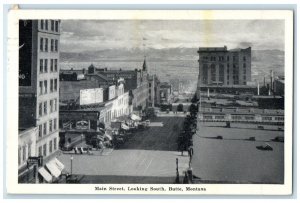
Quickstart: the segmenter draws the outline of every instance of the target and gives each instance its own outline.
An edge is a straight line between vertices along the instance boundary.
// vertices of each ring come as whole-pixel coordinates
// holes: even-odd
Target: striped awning
[[[38,171],[47,182],[51,182],[52,180],[52,175],[48,173],[46,169],[44,167],[40,167],[42,168],[38,169]]]

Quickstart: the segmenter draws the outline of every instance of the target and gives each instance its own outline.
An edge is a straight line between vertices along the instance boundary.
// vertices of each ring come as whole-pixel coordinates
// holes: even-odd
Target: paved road
[[[116,149],[112,152],[105,156],[93,155],[73,155],[73,173],[87,175],[82,180],[83,183],[167,183],[174,183],[176,172],[176,157],[179,161],[179,172],[181,176],[188,166],[188,158],[187,154],[181,157],[181,153],[176,151],[177,147],[176,140],[184,119],[179,117],[173,118],[170,117],[166,118],[161,117],[152,122],[159,122],[163,123],[163,127],[159,126],[154,126],[146,130],[138,132],[129,139],[120,149]],[[64,154],[58,157],[65,165],[67,170],[70,170],[70,154]]]

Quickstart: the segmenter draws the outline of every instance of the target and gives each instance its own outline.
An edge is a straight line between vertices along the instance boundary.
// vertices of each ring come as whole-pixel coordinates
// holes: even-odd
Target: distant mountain
[[[103,61],[131,61],[142,62],[144,55],[144,50],[138,49],[111,49],[95,51],[88,51],[79,53],[73,52],[61,52],[60,57],[61,62],[95,62],[95,63]],[[258,79],[261,81],[270,74],[270,70],[273,70],[275,75],[283,75],[284,71],[284,51],[278,50],[252,50],[252,79]],[[197,48],[180,48],[158,49],[149,48],[145,50],[148,62],[180,61],[187,61],[182,64],[187,64],[189,60],[194,68],[198,68],[197,61],[198,59]]]

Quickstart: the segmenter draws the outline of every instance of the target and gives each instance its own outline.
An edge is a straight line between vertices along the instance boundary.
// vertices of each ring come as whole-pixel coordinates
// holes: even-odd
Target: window
[[[40,73],[43,73],[43,59],[40,59]]]
[[[43,93],[43,81],[40,81],[39,84],[39,95],[42,95]]]
[[[31,145],[33,144],[29,143],[28,146],[28,157],[31,157]]]
[[[53,100],[50,100],[50,112],[53,112]]]
[[[57,70],[58,64],[58,60],[56,59],[54,59],[54,68],[56,73],[58,69]]]
[[[272,120],[272,117],[262,117],[262,120]]]
[[[49,123],[49,132],[51,133],[53,129],[52,128],[52,120],[50,120]]]
[[[41,20],[40,23],[41,23],[40,26],[41,24],[41,29],[44,29],[44,20]]]
[[[46,156],[47,154],[47,144],[44,144],[43,147],[43,156]]]
[[[59,22],[57,21],[55,21],[55,31],[58,32],[58,28]]]
[[[44,49],[47,53],[48,51],[48,38],[45,38],[45,49]]]
[[[44,92],[46,95],[47,91],[47,80],[45,80],[44,83]]]
[[[57,111],[57,99],[55,99],[54,102],[54,111]]]
[[[54,63],[53,59],[50,59],[50,71],[53,72],[54,64]]]
[[[39,103],[39,116],[40,116],[44,115],[42,113],[42,108],[43,110],[42,105],[42,103]]]
[[[42,125],[39,125],[39,137],[42,137]]]
[[[57,130],[57,119],[56,118],[54,119],[53,128],[55,130]]]
[[[47,123],[44,123],[43,126],[43,135],[45,136],[47,133]]]
[[[47,113],[47,101],[45,101],[44,104],[44,115],[48,114]]]
[[[38,156],[42,156],[42,147],[41,145],[38,149]]]
[[[55,40],[55,50],[57,53],[58,49],[58,40]]]
[[[50,79],[50,92],[53,92],[53,79]]]
[[[49,154],[53,153],[52,152],[52,141],[53,143],[52,139],[49,143]]]
[[[54,31],[54,20],[51,20],[51,31]]]
[[[54,150],[58,149],[57,148],[57,138],[54,138]]]
[[[45,59],[44,66],[44,72],[46,72],[47,74],[48,70],[48,59]]]
[[[22,159],[22,161],[25,161],[26,159],[26,146],[23,146]]]
[[[54,81],[54,90],[57,91],[57,89],[58,83],[57,85],[58,81],[56,78]]]
[[[45,29],[48,30],[48,20],[45,20]]]
[[[243,56],[243,61],[246,61],[246,56]]]
[[[43,43],[44,44],[43,42],[43,38],[40,38],[40,51],[43,51],[43,45],[44,47]]]
[[[21,162],[21,148],[19,146],[18,151],[18,163],[20,166]]]
[[[246,64],[244,62],[243,64],[243,68],[246,68]]]
[[[55,51],[54,50],[54,39],[51,39],[51,52]]]
[[[228,57],[227,55],[227,61],[231,60],[230,59],[229,55]]]

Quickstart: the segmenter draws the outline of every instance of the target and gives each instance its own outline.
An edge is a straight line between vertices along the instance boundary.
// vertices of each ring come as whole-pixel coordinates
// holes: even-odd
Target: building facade
[[[149,87],[149,91],[148,95],[149,95],[148,101],[149,107],[155,107],[159,106],[160,102],[160,82],[157,76],[155,75],[153,75],[148,77]]]
[[[129,91],[130,101],[135,111],[144,110],[148,105],[148,97],[149,91],[148,76],[146,60],[144,60],[142,69],[128,70],[121,70],[123,69],[115,70],[109,70],[106,68],[102,69],[100,68],[96,68],[94,65],[90,65],[88,68],[87,74],[84,75],[87,80],[98,80],[100,85],[109,85],[116,84],[119,79],[122,78],[124,79],[124,87],[126,92]]]
[[[162,104],[166,105],[164,104],[170,104],[172,99],[172,87],[169,83],[165,82],[160,84],[160,102],[161,106]]]
[[[36,152],[34,156],[42,156],[46,159],[58,150],[59,134],[58,122],[59,112],[58,104],[59,100],[59,51],[60,29],[60,20],[20,20],[19,23],[19,103],[19,129],[26,129],[32,127],[37,127],[38,131],[36,139]]]
[[[213,85],[247,85],[247,82],[251,82],[251,47],[244,49],[237,49],[227,50],[226,46],[222,47],[200,47],[198,51],[199,57],[199,67],[198,86]]]

